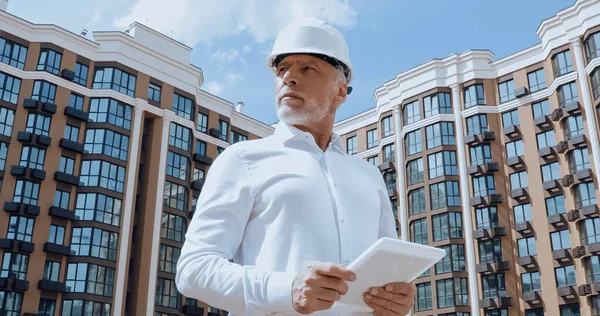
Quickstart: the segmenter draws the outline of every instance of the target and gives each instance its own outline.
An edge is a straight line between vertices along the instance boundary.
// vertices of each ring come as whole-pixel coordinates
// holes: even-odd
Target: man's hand
[[[414,297],[416,290],[416,285],[409,283],[390,283],[383,287],[377,287],[371,288],[369,292],[364,293],[365,303],[372,308],[376,312],[373,314],[380,316],[395,316],[399,315],[406,316],[413,306],[414,302]]]
[[[322,262],[317,262],[309,264],[306,268],[305,271],[297,275],[293,282],[292,291],[293,305],[296,311],[302,314],[309,314],[319,310],[327,310],[348,291],[348,286],[345,281],[353,281],[357,278],[354,273],[340,265]]]

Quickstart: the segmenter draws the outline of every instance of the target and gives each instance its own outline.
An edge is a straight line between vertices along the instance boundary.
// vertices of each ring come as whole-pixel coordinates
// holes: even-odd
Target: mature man
[[[356,279],[354,273],[345,267],[380,237],[397,237],[393,215],[385,184],[377,168],[365,161],[345,153],[339,136],[332,132],[336,111],[346,99],[353,73],[346,42],[341,33],[330,25],[317,19],[303,19],[289,26],[279,34],[267,62],[275,74],[276,111],[280,120],[273,135],[259,140],[240,142],[229,147],[216,159],[209,171],[178,262],[176,284],[183,295],[201,300],[212,306],[227,310],[234,315],[303,314],[336,315],[341,313],[334,304],[348,289],[349,284]],[[391,283],[365,293],[364,298],[376,315],[406,315],[413,304],[414,286],[410,284]]]

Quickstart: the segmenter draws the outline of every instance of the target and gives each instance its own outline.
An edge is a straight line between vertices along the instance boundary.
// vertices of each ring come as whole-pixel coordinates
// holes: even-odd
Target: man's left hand
[[[375,287],[370,289],[370,291],[364,294],[365,303],[374,310],[374,315],[383,316],[403,316],[407,315],[413,306],[414,302],[414,297],[416,290],[416,286],[411,283],[390,283],[382,287]]]

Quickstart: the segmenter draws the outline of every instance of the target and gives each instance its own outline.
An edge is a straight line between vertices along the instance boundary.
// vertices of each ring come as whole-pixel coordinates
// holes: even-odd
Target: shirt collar
[[[278,139],[284,143],[291,140],[301,141],[307,143],[311,144],[316,146],[316,142],[313,135],[307,132],[301,130],[291,125],[287,124],[280,120],[277,124],[274,134]],[[343,152],[341,137],[336,133],[332,132],[330,143],[331,146],[342,152]]]

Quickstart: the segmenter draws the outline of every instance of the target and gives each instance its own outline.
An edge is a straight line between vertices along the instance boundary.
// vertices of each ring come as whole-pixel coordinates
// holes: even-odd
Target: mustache
[[[282,98],[287,97],[293,97],[303,99],[305,99],[303,94],[295,91],[285,90],[286,91],[282,91],[278,94],[277,99],[279,101],[281,101]]]

